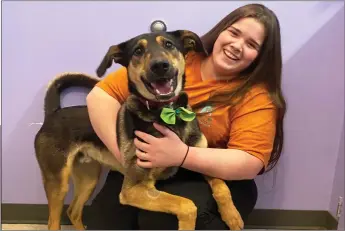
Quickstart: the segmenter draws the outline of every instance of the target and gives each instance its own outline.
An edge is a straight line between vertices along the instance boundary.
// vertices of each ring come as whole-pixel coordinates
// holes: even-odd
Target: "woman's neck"
[[[201,77],[203,81],[213,80],[218,81],[225,80],[229,80],[233,78],[234,77],[230,75],[232,74],[226,74],[218,72],[215,67],[212,59],[212,55],[207,57],[201,61],[201,65],[200,69],[201,73]]]

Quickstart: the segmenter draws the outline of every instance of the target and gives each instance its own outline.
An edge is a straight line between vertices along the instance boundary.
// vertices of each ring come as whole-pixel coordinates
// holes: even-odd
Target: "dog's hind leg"
[[[74,188],[74,197],[67,211],[67,214],[73,225],[77,230],[84,230],[85,228],[82,221],[83,209],[85,204],[91,196],[95,189],[97,185],[101,172],[101,165],[97,162],[91,158],[88,162],[81,163],[79,158],[76,158],[73,167],[72,176]]]
[[[211,188],[213,193],[213,196],[216,202],[217,202],[218,210],[222,218],[222,219],[228,226],[231,230],[239,230],[243,229],[244,225],[242,218],[240,214],[234,204],[232,198],[231,193],[228,187],[224,181],[220,179],[204,176]]]
[[[231,192],[226,184],[223,180],[206,176],[204,176],[211,188],[213,193],[213,196],[217,204],[219,212],[223,220],[228,226],[232,230],[239,230],[243,229],[244,224],[240,214],[239,213],[232,200]],[[208,146],[206,137],[202,134],[200,139],[195,146],[205,148]]]
[[[64,200],[69,188],[69,180],[70,170],[71,170],[69,166],[65,166],[59,175],[54,175],[50,173],[43,174],[43,179],[44,187],[48,201],[49,214],[48,227],[49,230],[60,230],[60,224],[62,209],[63,211]]]
[[[157,190],[154,185],[156,181],[145,181],[138,184],[132,184],[129,179],[125,177],[122,190],[120,194],[120,200],[121,204],[124,204],[134,206],[138,208],[150,211],[170,213],[171,214],[176,215],[179,223],[179,230],[194,230],[196,221],[197,213],[197,208],[193,202],[189,199]]]

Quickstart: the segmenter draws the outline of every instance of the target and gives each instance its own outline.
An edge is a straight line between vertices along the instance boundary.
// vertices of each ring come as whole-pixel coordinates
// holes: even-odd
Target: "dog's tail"
[[[85,87],[91,90],[99,80],[86,74],[75,72],[77,73],[71,72],[67,72],[59,75],[55,78],[49,83],[44,102],[44,111],[46,116],[57,111],[57,110],[61,109],[60,94],[64,90],[70,87]]]

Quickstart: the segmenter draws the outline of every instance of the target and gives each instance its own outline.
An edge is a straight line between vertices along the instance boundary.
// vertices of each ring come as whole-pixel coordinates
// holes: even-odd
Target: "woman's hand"
[[[161,138],[157,138],[151,135],[139,131],[135,131],[135,134],[145,142],[142,142],[135,138],[134,143],[137,148],[136,153],[138,158],[137,162],[138,166],[145,168],[164,167],[179,166],[182,162],[189,146],[183,143],[177,135],[169,129],[165,127],[158,124],[154,123],[154,127],[160,132],[162,133],[163,137]]]

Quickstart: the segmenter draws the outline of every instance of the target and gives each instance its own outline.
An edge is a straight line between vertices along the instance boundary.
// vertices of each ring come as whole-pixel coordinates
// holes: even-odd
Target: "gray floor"
[[[2,224],[2,230],[47,230],[47,225],[35,224]],[[249,227],[245,229],[254,230],[326,230],[326,228],[322,227],[297,227],[291,226],[287,227],[285,226],[281,227],[277,226],[278,227]],[[61,230],[75,230],[73,226],[67,225],[62,225]]]
[[[3,224],[1,225],[2,230],[47,230],[47,225],[43,225],[27,224]],[[62,226],[61,229],[64,230],[73,230],[75,229],[71,226]]]

